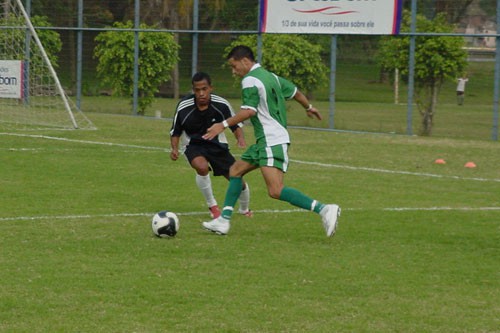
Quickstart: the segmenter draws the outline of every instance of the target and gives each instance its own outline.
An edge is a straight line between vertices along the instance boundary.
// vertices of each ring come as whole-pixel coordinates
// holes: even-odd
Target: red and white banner
[[[398,34],[401,18],[402,0],[260,0],[260,33],[289,33],[312,34],[376,34],[381,35]]]
[[[23,61],[15,60],[0,60],[0,98],[15,98],[19,99],[23,97]]]

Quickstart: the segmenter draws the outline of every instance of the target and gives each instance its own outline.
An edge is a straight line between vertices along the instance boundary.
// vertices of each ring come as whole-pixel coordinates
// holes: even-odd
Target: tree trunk
[[[439,92],[440,84],[439,82],[434,82],[430,90],[429,102],[426,107],[423,114],[422,123],[423,127],[422,128],[422,135],[429,136],[432,134],[433,124],[433,118],[435,114],[437,105]]]
[[[432,128],[433,116],[432,112],[429,111],[430,107],[427,109],[426,109],[423,115],[422,122],[423,127],[422,128],[422,135],[425,136],[430,136],[432,132]]]

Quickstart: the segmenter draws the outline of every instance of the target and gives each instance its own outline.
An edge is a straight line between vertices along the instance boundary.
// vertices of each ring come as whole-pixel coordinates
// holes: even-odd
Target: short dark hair
[[[192,78],[192,85],[193,83],[201,81],[206,80],[209,85],[211,86],[211,80],[210,75],[204,72],[198,72],[194,74]]]
[[[250,47],[243,45],[237,45],[230,51],[226,58],[226,60],[228,60],[232,58],[235,60],[240,60],[244,58],[247,58],[252,61],[255,61],[254,55],[252,50]]]

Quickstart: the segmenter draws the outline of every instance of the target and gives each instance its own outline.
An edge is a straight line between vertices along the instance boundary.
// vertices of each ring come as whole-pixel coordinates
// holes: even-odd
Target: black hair
[[[247,58],[252,61],[255,62],[255,60],[253,52],[251,48],[247,46],[243,45],[238,45],[233,48],[229,53],[226,58],[226,60],[228,60],[232,58],[235,60],[240,60],[244,58]]]
[[[204,72],[198,72],[194,74],[192,78],[192,85],[193,83],[201,81],[206,80],[209,85],[211,86],[211,80],[210,75]]]

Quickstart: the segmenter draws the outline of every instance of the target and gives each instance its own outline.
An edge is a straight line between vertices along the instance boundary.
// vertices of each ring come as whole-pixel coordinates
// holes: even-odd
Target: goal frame
[[[21,0],[15,0],[24,18],[26,24],[31,34],[31,36],[34,40],[38,47],[42,56],[43,60],[48,67],[49,71],[51,75],[54,80],[54,83],[63,101],[64,106],[69,115],[69,116],[74,128],[77,129],[78,125],[74,116],[71,110],[68,99],[60,83],[59,79],[51,62],[39,38],[37,33],[32,24],[31,20],[22,3]]]

